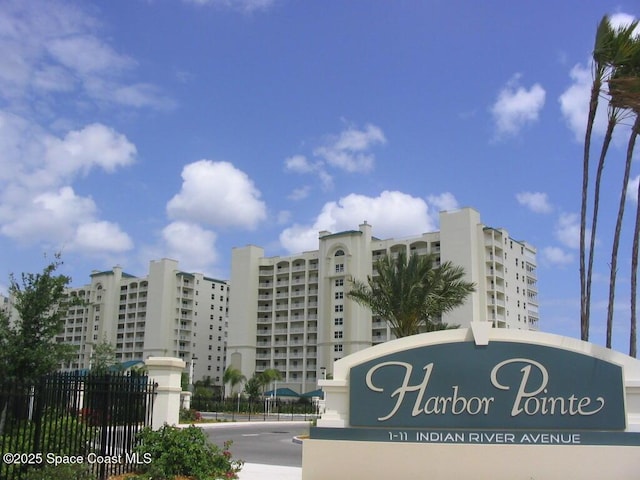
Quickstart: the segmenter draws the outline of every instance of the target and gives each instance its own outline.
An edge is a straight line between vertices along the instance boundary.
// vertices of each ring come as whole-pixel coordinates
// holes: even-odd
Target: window
[[[335,345],[334,346],[334,352],[342,352],[343,350],[343,345],[341,344],[337,344]]]
[[[344,279],[336,279],[335,282],[335,286],[338,287],[343,286],[344,284]]]
[[[344,264],[336,264],[335,267],[335,271],[336,273],[340,273],[344,272]]]
[[[334,333],[334,339],[339,339],[343,338],[343,332],[341,331],[337,331],[335,332]]]
[[[338,317],[334,319],[334,325],[337,326],[343,325],[343,319],[342,317]]]
[[[345,254],[345,252],[344,251],[340,249],[335,252],[335,256],[337,257],[340,256],[344,256]]]
[[[335,292],[335,299],[343,299],[344,295],[344,293],[342,292]]]
[[[343,305],[335,305],[334,310],[336,312],[343,312]]]

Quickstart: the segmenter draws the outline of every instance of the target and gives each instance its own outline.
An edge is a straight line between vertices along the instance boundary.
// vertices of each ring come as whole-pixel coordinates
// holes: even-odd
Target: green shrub
[[[0,454],[9,453],[42,453],[43,457],[48,453],[59,455],[86,455],[90,450],[91,444],[95,434],[95,428],[88,426],[77,418],[46,413],[40,423],[40,442],[37,448],[34,444],[36,426],[35,422],[28,420],[22,420],[19,424],[15,424],[8,434],[0,435]],[[49,475],[54,475],[53,470],[49,471],[47,467],[30,469],[34,471],[37,480],[76,479],[76,477],[63,475],[57,476],[39,476],[44,470]],[[18,464],[6,465],[5,473],[10,477],[21,468]],[[81,480],[85,477],[77,477],[77,480]]]
[[[226,442],[223,449],[210,442],[202,430],[193,426],[183,429],[165,425],[159,430],[155,431],[147,427],[140,432],[138,436],[140,443],[135,450],[143,461],[150,459],[149,463],[141,465],[140,473],[144,474],[142,478],[156,480],[172,479],[177,475],[190,476],[197,480],[238,479],[237,473],[242,469],[243,461],[233,460],[229,448],[232,442]]]
[[[46,465],[41,468],[33,468],[27,471],[26,475],[23,477],[23,480],[95,480],[95,475],[93,474],[89,465],[83,463],[81,464],[72,464],[50,465]]]
[[[179,419],[181,423],[188,423],[192,422],[201,421],[202,419],[200,412],[193,409],[180,409],[179,415]]]

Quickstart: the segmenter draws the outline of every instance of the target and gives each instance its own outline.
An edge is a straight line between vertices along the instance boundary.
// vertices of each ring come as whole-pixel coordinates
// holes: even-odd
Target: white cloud
[[[558,247],[545,247],[542,251],[543,262],[544,261],[550,265],[561,266],[569,264],[573,262],[573,255],[564,251],[564,250]]]
[[[183,184],[180,192],[167,203],[167,213],[171,219],[200,223],[216,227],[240,227],[253,229],[266,218],[266,206],[260,199],[261,194],[252,181],[246,174],[228,162],[216,162],[209,160],[201,160],[185,166],[182,172]]]
[[[522,192],[515,195],[519,204],[525,206],[535,213],[548,213],[552,212],[553,208],[549,201],[548,197],[546,193],[538,192]]]
[[[238,10],[245,13],[250,13],[261,10],[265,10],[275,4],[275,0],[183,0],[187,3],[194,3],[197,5],[211,5],[219,7],[229,8],[233,10]]]
[[[123,135],[106,125],[97,123],[81,126],[74,125],[68,120],[74,117],[74,109],[81,109],[82,117],[91,116],[93,106],[103,108],[117,105],[160,108],[171,103],[157,86],[149,83],[130,81],[137,61],[115,49],[110,41],[101,35],[101,22],[84,3],[74,3],[52,0],[6,0],[0,3],[0,96],[4,100],[0,112],[0,233],[16,242],[47,245],[53,248],[65,248],[92,255],[120,253],[133,247],[131,239],[117,224],[99,217],[99,209],[92,197],[79,195],[73,184],[82,175],[114,172],[133,163],[137,155],[136,147]]]
[[[45,190],[59,187],[82,174],[86,175],[96,167],[110,173],[121,167],[128,166],[134,162],[137,154],[136,147],[123,135],[101,124],[91,124],[79,130],[70,131],[62,139],[45,131],[36,124],[16,115],[0,110],[0,148],[4,154],[0,156],[0,184],[6,191],[16,187],[26,188],[35,195]],[[8,183],[2,185],[3,180]]]
[[[210,272],[212,266],[219,257],[215,248],[216,234],[193,223],[179,221],[177,222],[172,222],[163,229],[162,233],[164,256],[171,258],[179,259],[182,270],[196,272]]]
[[[632,15],[620,12],[610,15],[609,19],[611,24],[614,29],[630,25],[632,23],[637,19]],[[635,36],[640,35],[640,24],[634,30]]]
[[[94,255],[101,246],[108,252],[122,251],[130,245],[128,238],[117,225],[99,220],[97,206],[92,198],[77,195],[70,183],[77,177],[97,169],[110,173],[135,161],[137,148],[123,135],[101,124],[93,124],[79,130],[70,131],[62,138],[53,135],[22,117],[0,110],[0,151],[4,152],[0,157],[0,233],[20,243],[49,245],[56,248],[63,246]],[[108,231],[111,236],[100,243],[91,235],[95,230]]]
[[[61,65],[82,76],[101,73],[111,75],[115,72],[128,69],[134,66],[135,62],[130,58],[115,52],[111,47],[92,35],[86,34],[67,37],[54,38],[45,45],[47,52]]]
[[[589,108],[589,101],[593,79],[591,68],[578,64],[573,67],[570,72],[572,83],[559,97],[559,101],[562,113],[570,129],[574,134],[576,141],[583,143]],[[593,128],[593,133],[603,135],[606,130],[607,120],[606,109],[603,104],[597,110]]]
[[[48,174],[65,178],[78,172],[87,173],[93,166],[97,166],[110,173],[114,172],[117,168],[129,165],[134,162],[137,151],[135,146],[123,135],[110,128],[100,124],[91,124],[78,131],[71,131],[62,140],[49,136],[46,140],[46,156],[47,164],[45,168]]]
[[[54,94],[74,92],[74,96],[78,101],[88,99],[99,101],[101,106],[109,103],[134,107],[164,108],[172,104],[158,87],[143,83],[131,85],[124,79],[136,66],[136,62],[130,57],[114,50],[110,44],[99,35],[100,21],[88,14],[81,4],[75,5],[66,2],[33,0],[26,2],[15,0],[7,0],[0,4],[0,94],[11,104],[18,104],[24,108],[24,100],[32,100],[34,94],[49,93],[46,97],[39,97],[40,104],[54,104],[59,98]],[[66,107],[70,106],[69,95],[59,97]]]
[[[386,139],[381,129],[374,125],[368,123],[362,131],[352,126],[349,127],[338,135],[329,137],[323,146],[318,147],[314,151],[314,155],[323,159],[328,164],[334,167],[350,172],[367,172],[373,169],[375,156],[369,151],[372,147],[386,143]]]
[[[100,221],[96,222],[89,222],[78,226],[75,238],[71,245],[71,249],[77,249],[85,252],[114,253],[118,253],[127,251],[133,249],[133,242],[129,236],[124,232],[120,228],[117,224],[105,221]]]
[[[287,171],[299,173],[311,173],[317,170],[316,164],[311,163],[304,155],[295,155],[286,159],[285,160],[285,170]]]
[[[519,81],[520,75],[516,74],[500,92],[496,101],[491,109],[496,125],[498,136],[518,134],[517,133],[527,125],[536,122],[540,112],[544,106],[546,93],[540,84],[536,83],[529,89],[520,86]]]
[[[295,155],[286,159],[285,160],[285,171],[300,174],[313,174],[317,175],[321,183],[323,190],[329,190],[333,185],[333,177],[325,170],[324,162],[320,161],[312,162],[303,155]],[[297,196],[294,192],[293,197]]]
[[[436,210],[433,215],[437,215],[441,211],[448,211],[455,210],[459,208],[459,204],[457,200],[451,192],[445,192],[439,195],[431,195],[427,197],[428,203]]]
[[[570,248],[578,249],[580,240],[579,233],[580,235],[580,224],[578,215],[564,213],[566,214],[561,214],[558,220],[555,231],[556,238],[564,245]]]
[[[333,188],[333,177],[329,172],[330,167],[352,173],[356,172],[365,173],[374,169],[375,157],[371,150],[374,146],[385,144],[386,139],[382,130],[375,125],[367,124],[362,130],[350,125],[338,135],[331,135],[326,138],[323,144],[313,149],[313,156],[318,160],[312,161],[303,155],[295,155],[284,159],[285,171],[300,174],[312,174],[317,176],[324,191]],[[297,190],[289,198],[298,199],[303,191]]]
[[[593,59],[589,58],[582,64],[577,64],[570,71],[570,77],[573,83],[558,97],[562,113],[570,129],[574,134],[576,141],[583,142],[586,128],[593,77],[592,68]],[[606,87],[602,92],[593,127],[593,134],[603,136],[607,127]],[[628,25],[635,20],[635,16],[621,12],[609,16],[612,27],[619,28]],[[634,31],[635,35],[640,35],[640,25]]]
[[[24,200],[24,203],[18,201],[14,204],[4,203],[0,211],[1,233],[16,240],[27,243],[47,242],[62,243],[70,241],[75,235],[77,226],[94,218],[96,207],[92,199],[77,196],[71,187],[63,187],[56,191],[52,191],[38,194],[31,198],[29,192],[19,191],[23,196],[16,195],[15,200]]]
[[[255,11],[265,10],[275,4],[275,0],[184,0],[185,2],[200,5],[210,5],[218,7],[224,7],[229,8],[247,13],[251,13]]]
[[[435,224],[429,213],[429,207],[425,200],[397,191],[384,191],[377,197],[368,197],[363,195],[351,194],[344,197],[335,202],[326,203],[312,225],[302,225],[296,224],[284,230],[280,236],[280,241],[284,248],[291,252],[298,252],[307,250],[318,249],[318,232],[324,230],[335,232],[355,229],[365,221],[372,225],[374,234],[381,238],[388,238],[405,236],[435,230]]]
[[[289,193],[288,198],[295,201],[301,200],[308,197],[310,193],[312,187],[308,186],[302,186],[304,187],[297,188],[292,191],[290,195]]]
[[[148,107],[160,109],[172,109],[177,103],[165,96],[160,88],[150,83],[138,83],[133,85],[117,86],[113,89],[110,99],[115,102],[122,105],[138,108]],[[105,92],[109,92],[111,90],[104,88]],[[106,98],[109,99],[109,94]]]

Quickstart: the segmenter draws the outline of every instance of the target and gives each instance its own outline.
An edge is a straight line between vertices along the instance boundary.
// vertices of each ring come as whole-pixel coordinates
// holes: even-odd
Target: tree
[[[464,269],[449,262],[437,265],[437,257],[431,254],[420,256],[413,254],[407,259],[406,253],[402,252],[395,257],[387,256],[380,259],[374,265],[377,276],[367,276],[367,283],[357,280],[353,280],[348,296],[360,304],[369,308],[373,314],[387,321],[391,327],[393,334],[398,338],[423,332],[448,328],[438,320],[441,315],[464,303],[467,296],[475,290],[475,285],[464,280]]]
[[[600,195],[600,185],[606,157],[615,127],[624,119],[638,112],[638,61],[640,54],[638,36],[634,31],[638,25],[637,21],[625,26],[613,29],[608,16],[604,16],[598,26],[593,53],[593,78],[584,146],[580,238],[580,263],[581,309],[580,315],[581,337],[585,341],[589,339],[591,287]],[[606,82],[609,86],[608,97],[608,111],[609,121],[601,149],[594,188],[588,265],[585,269],[587,217],[591,139],[595,116],[602,93],[602,87]],[[626,193],[629,180],[632,153],[635,146],[636,126],[633,126],[627,150],[627,157],[611,255],[609,298],[606,345],[610,348],[613,324],[613,308],[617,270],[617,261]],[[635,306],[632,304],[631,336],[635,336]],[[632,302],[635,302],[635,285],[632,271]]]
[[[587,341],[589,336],[590,283],[588,279],[585,266],[586,248],[586,226],[590,161],[590,153],[591,137],[603,81],[612,55],[613,43],[613,31],[608,17],[606,15],[601,21],[597,30],[593,54],[593,80],[589,104],[589,108],[583,152],[583,169],[580,223],[580,273],[581,295],[581,339]]]
[[[624,188],[621,201],[626,197],[629,172],[637,137],[640,133],[640,34],[636,33],[638,21],[621,30],[621,52],[616,59],[615,67],[609,82],[610,103],[618,107],[631,111],[635,116],[635,121],[631,129],[626,155]],[[636,336],[637,316],[636,307],[637,285],[638,254],[640,238],[640,204],[637,204],[633,236],[631,272],[631,305],[629,355],[635,357],[637,353],[637,340]],[[619,211],[614,240],[614,251],[612,251],[612,264],[611,275],[614,276],[617,259],[617,249],[620,235],[622,206]],[[610,346],[610,338],[613,319],[614,285],[610,285],[610,291],[607,322],[607,336],[608,346]],[[637,192],[637,201],[640,200],[640,187]]]
[[[215,385],[213,380],[211,376],[207,375],[200,380],[196,381],[194,385],[197,388],[203,388],[209,390],[211,394],[212,399],[221,397],[221,388],[219,385]]]
[[[19,283],[13,274],[10,277],[9,293],[16,316],[10,319],[7,313],[0,312],[0,368],[4,377],[32,381],[59,368],[61,362],[68,362],[76,352],[73,346],[54,342],[54,337],[63,330],[66,311],[70,305],[77,303],[74,299],[66,295],[65,291],[71,280],[68,276],[56,275],[56,270],[63,264],[57,253],[54,259],[39,274],[23,273]]]
[[[249,399],[250,404],[251,403],[260,397],[261,391],[263,384],[259,374],[254,373],[254,374],[245,384],[244,388],[244,392]]]
[[[265,370],[259,374],[260,382],[263,389],[274,381],[278,381],[282,380],[282,376],[281,372],[277,369],[270,368]]]
[[[94,345],[90,361],[91,361],[91,367],[90,369],[92,373],[100,374],[104,374],[115,367],[119,367],[119,362],[116,361],[116,354],[114,346],[105,339],[104,337],[102,341]]]
[[[246,377],[242,374],[240,370],[232,366],[228,366],[223,375],[223,382],[225,385],[228,384],[230,385],[230,393],[233,393],[234,387],[242,382],[246,381]]]

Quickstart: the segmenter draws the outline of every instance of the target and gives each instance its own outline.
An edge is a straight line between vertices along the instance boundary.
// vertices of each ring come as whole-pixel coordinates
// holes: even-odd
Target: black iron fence
[[[99,375],[75,373],[55,373],[43,377],[34,383],[0,380],[0,452],[2,456],[0,463],[0,480],[17,480],[28,477],[30,470],[51,466],[74,464],[91,471],[98,479],[105,479],[110,475],[124,473],[135,469],[137,459],[133,454],[138,431],[150,424],[156,385],[145,375],[117,373]]]
[[[191,412],[181,411],[181,422],[185,423],[202,419],[251,421],[256,420],[272,421],[277,420],[311,420],[318,417],[320,413],[318,404],[310,399],[302,398],[290,398],[280,399],[267,397],[249,401],[247,398],[236,399],[228,398],[222,401],[195,399],[191,404]]]

